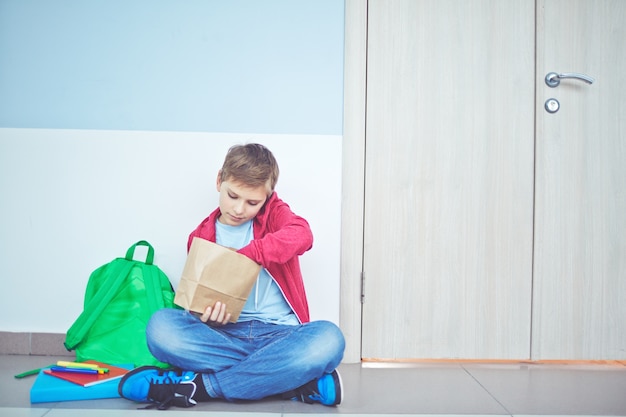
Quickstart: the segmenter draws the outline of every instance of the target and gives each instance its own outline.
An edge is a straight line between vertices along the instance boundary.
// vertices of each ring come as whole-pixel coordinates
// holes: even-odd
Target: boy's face
[[[253,219],[261,209],[267,199],[267,188],[263,186],[252,188],[232,179],[222,181],[218,172],[217,185],[217,190],[219,193],[219,206],[221,214],[218,219],[221,223],[232,226],[238,226],[249,220]]]

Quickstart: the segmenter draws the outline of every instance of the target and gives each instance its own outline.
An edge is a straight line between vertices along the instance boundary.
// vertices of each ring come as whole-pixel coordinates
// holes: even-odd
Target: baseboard
[[[65,340],[65,334],[43,333],[24,333],[0,332],[0,354],[55,356],[64,356],[75,357],[74,352],[70,352],[66,350],[63,343]]]

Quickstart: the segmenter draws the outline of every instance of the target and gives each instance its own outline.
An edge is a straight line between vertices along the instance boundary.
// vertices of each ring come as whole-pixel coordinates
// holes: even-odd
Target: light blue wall
[[[155,263],[164,270],[176,288],[186,257],[187,235],[217,206],[216,175],[227,149],[234,144],[254,141],[266,144],[275,154],[281,170],[276,192],[310,223],[316,240],[312,249],[300,258],[313,319],[339,320],[339,299],[344,1],[331,0],[0,0],[0,281],[0,331],[64,333],[80,313],[87,279],[93,270],[121,255],[136,241],[146,239],[155,247]],[[50,299],[63,299],[50,310]]]
[[[0,0],[0,127],[279,133],[322,134],[342,134],[343,25],[344,2],[339,0]]]

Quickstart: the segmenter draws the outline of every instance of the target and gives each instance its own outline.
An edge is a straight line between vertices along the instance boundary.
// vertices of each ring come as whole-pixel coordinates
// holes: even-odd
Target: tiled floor
[[[238,417],[243,416],[265,417],[276,416],[347,414],[354,416],[375,415],[473,415],[477,416],[576,415],[626,416],[626,366],[618,364],[594,365],[496,364],[459,363],[428,363],[407,365],[373,364],[342,364],[340,370],[344,383],[344,403],[336,408],[275,400],[235,404],[222,402],[201,403],[191,409],[169,409],[167,416],[221,415]],[[16,379],[12,375],[34,368],[48,365],[56,361],[56,357],[0,355],[0,416],[58,417],[67,416],[113,417],[154,415],[155,410],[136,410],[137,404],[121,399],[115,399],[36,404],[30,404],[28,393],[35,377]]]

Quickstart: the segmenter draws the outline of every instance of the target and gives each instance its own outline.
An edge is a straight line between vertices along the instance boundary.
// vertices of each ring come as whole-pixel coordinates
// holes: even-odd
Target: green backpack
[[[139,241],[128,249],[125,258],[118,258],[92,272],[87,285],[84,302],[84,310],[67,332],[65,346],[69,351],[76,350],[77,361],[94,360],[110,364],[132,364],[136,366],[151,365],[166,367],[168,365],[160,362],[150,353],[146,341],[146,326],[152,314],[159,309],[166,307],[173,307],[174,292],[168,277],[153,263],[154,255],[154,248],[147,241]],[[148,250],[145,262],[133,260],[135,248],[139,245],[147,246]]]

